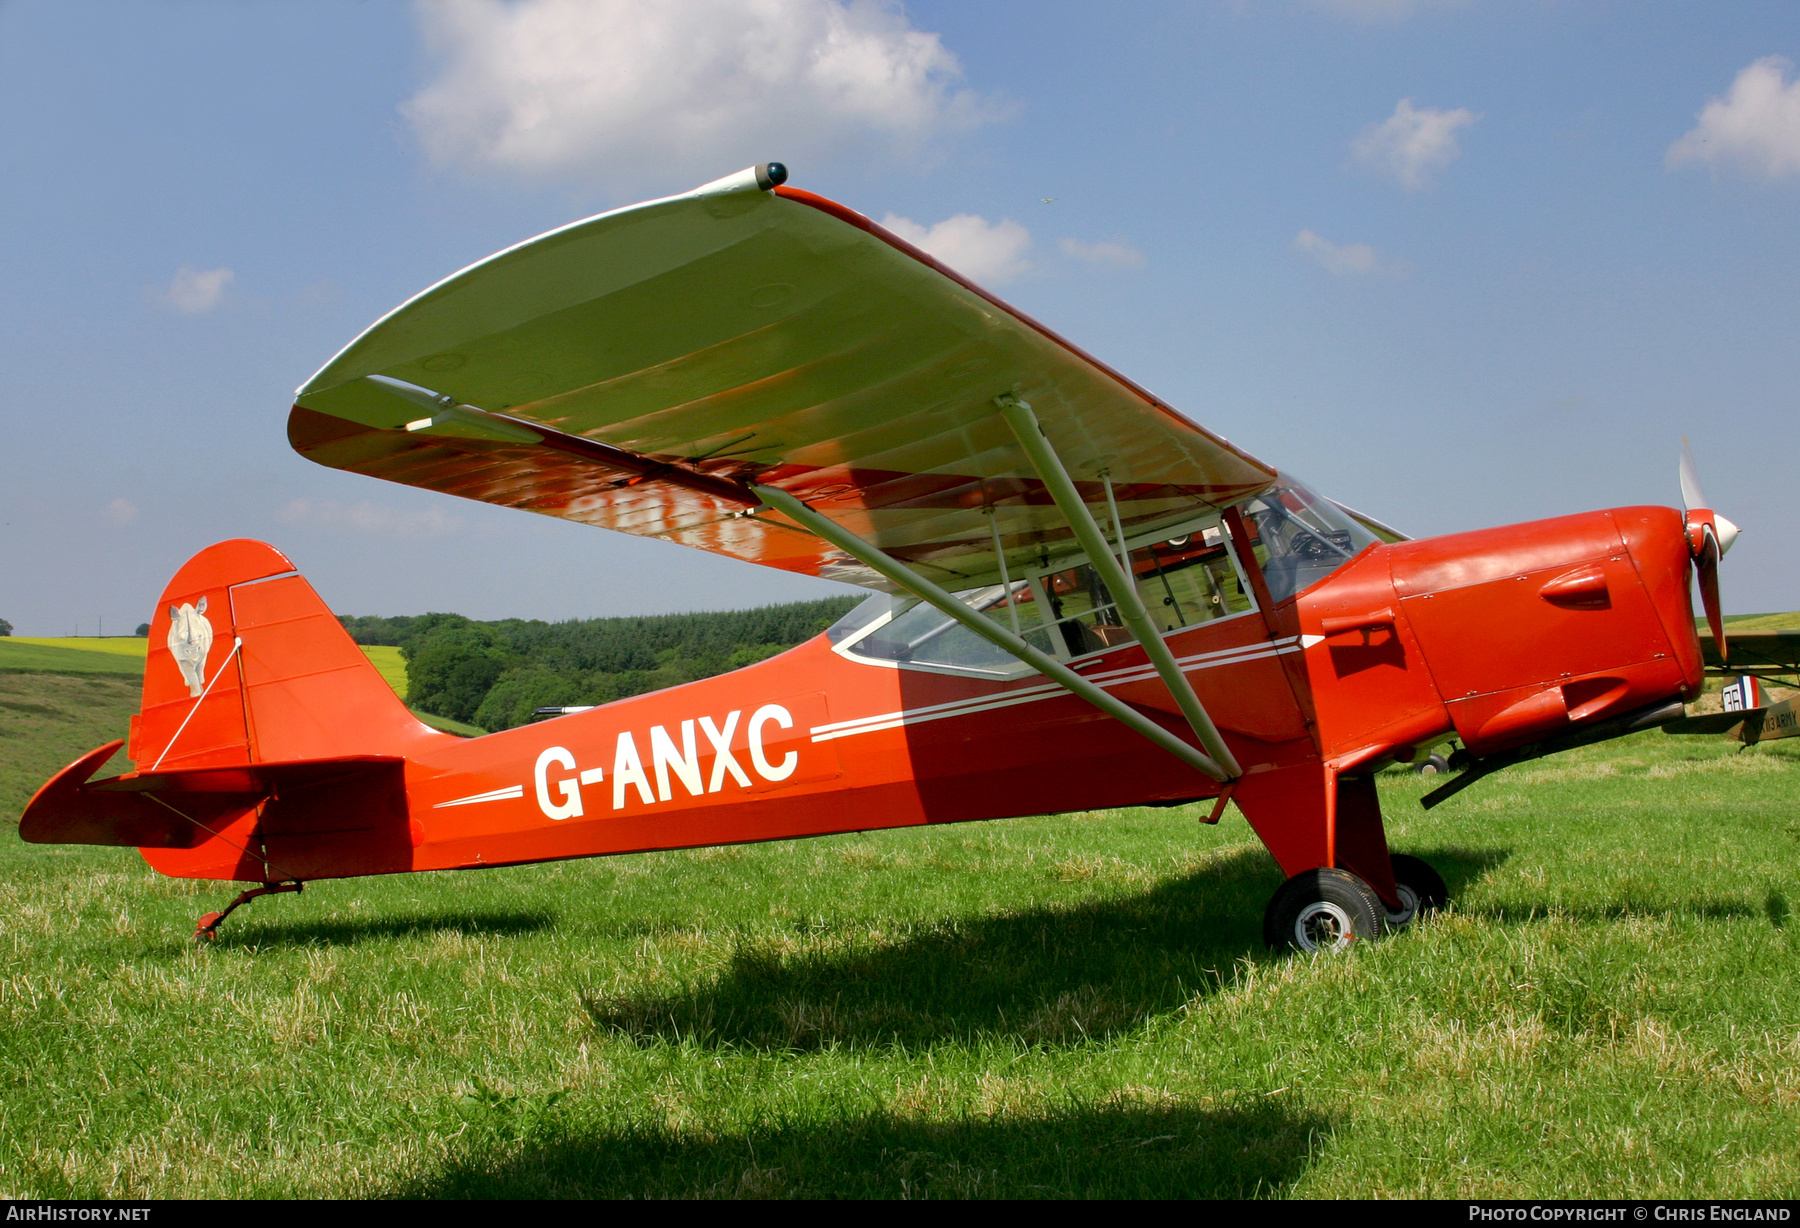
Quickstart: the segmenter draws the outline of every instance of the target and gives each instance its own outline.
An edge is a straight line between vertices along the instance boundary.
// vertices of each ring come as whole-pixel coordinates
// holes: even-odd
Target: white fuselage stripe
[[[968,715],[1049,699],[1069,693],[1057,683],[1044,683],[1002,693],[886,713],[813,727],[810,731],[813,743],[855,735]],[[1213,668],[1302,651],[1298,637],[1287,637],[1277,641],[1203,653],[1176,660],[1183,673]],[[1087,680],[1105,688],[1121,686],[1157,678],[1155,670],[1146,664],[1085,676]]]
[[[523,785],[515,785],[474,795],[472,795],[435,804],[433,808],[441,808],[503,800],[524,798]]]
[[[810,729],[810,740],[815,743],[884,730],[981,713],[1057,698],[1069,693],[1057,683],[1047,682],[1002,692],[816,726]],[[1176,659],[1183,672],[1199,671],[1303,651],[1299,636],[1204,653]],[[1090,683],[1109,688],[1129,685],[1157,678],[1154,668],[1144,664],[1084,675]],[[524,785],[514,785],[436,803],[434,809],[524,798]]]

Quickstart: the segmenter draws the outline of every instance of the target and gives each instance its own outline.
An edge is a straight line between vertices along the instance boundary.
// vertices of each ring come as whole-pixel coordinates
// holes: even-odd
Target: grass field
[[[1800,612],[1725,616],[1723,620],[1728,630],[1784,630],[1800,629]],[[1697,626],[1705,627],[1704,620],[1697,620]]]
[[[31,846],[0,836],[0,1195],[21,1197],[280,1195],[1087,1195],[1796,1196],[1800,1185],[1800,919],[1795,919],[1800,744],[1781,742],[1740,753],[1723,740],[1647,734],[1500,774],[1428,814],[1415,805],[1424,783],[1396,775],[1381,786],[1396,845],[1433,860],[1454,889],[1450,914],[1345,957],[1270,959],[1259,944],[1260,910],[1280,876],[1237,817],[1207,829],[1184,810],[1079,815],[499,870],[326,883],[240,911],[210,950],[190,946],[193,918],[229,899],[230,887],[156,879],[133,851]],[[122,729],[136,686],[111,677],[0,675],[0,799],[11,814],[54,767]]]

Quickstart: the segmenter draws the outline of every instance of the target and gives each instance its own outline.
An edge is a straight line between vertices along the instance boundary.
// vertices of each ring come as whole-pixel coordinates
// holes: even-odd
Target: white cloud
[[[1372,274],[1396,274],[1405,272],[1408,266],[1402,261],[1385,260],[1371,245],[1359,243],[1339,245],[1325,239],[1310,229],[1303,229],[1291,243],[1292,250],[1307,257],[1332,274],[1356,276]]]
[[[1697,126],[1671,145],[1665,157],[1670,170],[1689,163],[1732,164],[1747,172],[1769,180],[1800,173],[1800,79],[1789,82],[1784,79],[1793,62],[1777,55],[1756,60],[1738,73],[1726,98],[1712,97],[1697,115]]]
[[[1031,243],[1028,228],[1008,218],[992,223],[977,215],[959,214],[927,228],[906,217],[889,214],[881,220],[881,225],[976,283],[985,286],[1001,286],[1032,270],[1024,256]]]
[[[1466,0],[1310,0],[1314,7],[1333,12],[1364,24],[1391,23],[1405,20],[1427,10],[1460,8],[1465,6]]]
[[[461,519],[438,507],[405,512],[368,502],[347,505],[332,501],[298,498],[291,501],[276,514],[282,522],[332,530],[401,537],[432,537],[454,533],[462,527]]]
[[[104,510],[105,518],[115,525],[122,527],[133,523],[140,515],[139,509],[122,496],[111,501]]]
[[[619,191],[645,184],[686,187],[771,158],[805,171],[841,155],[878,162],[916,159],[940,136],[1001,117],[1002,108],[971,91],[954,88],[962,67],[936,34],[914,29],[898,7],[876,0],[719,0],[709,3],[643,3],[639,0],[443,0],[414,6],[426,46],[442,65],[437,78],[401,107],[433,160],[540,177],[599,183]]]
[[[180,266],[168,288],[161,297],[164,302],[178,311],[191,314],[205,313],[218,306],[227,290],[235,280],[235,274],[228,266],[209,270],[197,270],[189,266]]]
[[[1065,255],[1090,263],[1125,268],[1143,267],[1145,261],[1143,253],[1122,239],[1106,240],[1090,244],[1071,238],[1064,238],[1059,245]]]
[[[1430,185],[1432,174],[1446,166],[1460,154],[1458,131],[1475,123],[1481,116],[1463,107],[1452,111],[1415,108],[1410,98],[1400,100],[1393,114],[1382,122],[1368,126],[1351,142],[1351,152],[1359,162],[1381,173],[1390,175],[1410,191]]]

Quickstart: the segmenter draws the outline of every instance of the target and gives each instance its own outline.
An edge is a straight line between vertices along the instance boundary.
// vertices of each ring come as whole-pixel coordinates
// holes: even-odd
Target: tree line
[[[408,668],[408,706],[494,731],[522,725],[538,707],[599,704],[727,672],[767,658],[815,636],[861,600],[851,596],[738,611],[590,619],[554,623],[516,619],[477,621],[449,612],[397,617],[340,616],[340,620],[359,645],[399,647]]]

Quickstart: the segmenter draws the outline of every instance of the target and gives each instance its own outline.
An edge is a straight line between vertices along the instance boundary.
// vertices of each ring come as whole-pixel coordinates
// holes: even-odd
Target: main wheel
[[[1424,860],[1405,854],[1394,854],[1390,859],[1402,908],[1398,912],[1384,908],[1387,929],[1394,930],[1405,928],[1419,915],[1435,913],[1447,903],[1447,888],[1441,876]]]
[[[1449,764],[1447,759],[1443,754],[1433,753],[1422,760],[1412,765],[1410,770],[1416,775],[1431,776],[1449,773]]]
[[[1383,932],[1385,910],[1374,890],[1359,877],[1341,869],[1323,868],[1293,876],[1273,895],[1264,916],[1264,942],[1272,949],[1296,949],[1307,953],[1344,950],[1354,942],[1373,940]]]

